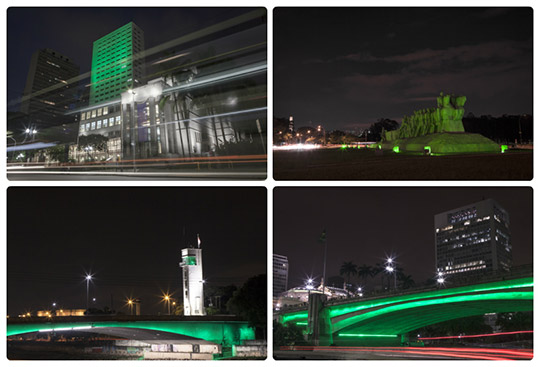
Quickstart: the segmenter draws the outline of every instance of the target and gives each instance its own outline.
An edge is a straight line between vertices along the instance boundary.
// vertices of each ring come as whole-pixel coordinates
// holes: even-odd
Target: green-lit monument
[[[404,117],[399,129],[391,131],[383,131],[381,135],[381,141],[377,146],[382,149],[392,149],[396,152],[418,152],[434,154],[444,154],[478,152],[501,152],[501,147],[491,140],[479,134],[465,133],[462,121],[466,96],[445,95],[442,91],[437,99],[437,108],[425,109],[414,111],[413,115]]]

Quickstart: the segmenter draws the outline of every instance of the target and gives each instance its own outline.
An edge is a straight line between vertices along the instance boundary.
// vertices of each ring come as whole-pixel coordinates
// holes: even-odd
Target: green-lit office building
[[[144,33],[135,23],[131,22],[96,40],[93,44],[90,95],[90,104],[92,105],[118,98],[122,92],[134,87],[141,85],[144,77],[144,59],[143,55],[144,47]]]

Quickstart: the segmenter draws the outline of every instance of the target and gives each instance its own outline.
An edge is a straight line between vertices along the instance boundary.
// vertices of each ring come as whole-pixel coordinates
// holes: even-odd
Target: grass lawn
[[[274,171],[274,179],[279,180],[531,180],[533,176],[533,150],[510,150],[502,154],[466,154],[437,156],[413,155],[368,149],[321,149],[308,151],[273,151]]]

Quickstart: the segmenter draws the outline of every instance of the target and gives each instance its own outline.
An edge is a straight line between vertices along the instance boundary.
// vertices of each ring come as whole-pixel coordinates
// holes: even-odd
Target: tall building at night
[[[144,60],[143,56],[144,46],[144,33],[135,23],[131,22],[123,26],[93,42],[92,66],[91,71],[90,102],[91,105],[114,99],[119,98],[122,92],[141,85],[144,74]]]
[[[204,284],[202,266],[202,249],[198,248],[186,248],[181,251],[182,257],[182,261],[179,266],[182,268],[183,280],[183,293],[184,315],[187,316],[202,316],[207,315],[204,306]]]
[[[483,273],[488,274],[501,271],[508,271],[512,265],[512,251],[510,231],[510,221],[508,213],[494,199],[487,199],[482,201],[458,208],[435,215],[434,220],[435,230],[436,262],[437,271],[443,276],[460,277]]]
[[[51,49],[42,49],[35,52],[32,56],[26,82],[20,109],[22,113],[29,115],[31,124],[36,127],[51,126],[60,125],[66,122],[65,113],[76,100],[76,84],[69,80],[79,75],[80,68],[69,58]],[[67,118],[73,120],[73,116]]]
[[[273,297],[277,297],[283,292],[287,291],[288,281],[288,268],[289,266],[287,257],[281,255],[273,254]]]

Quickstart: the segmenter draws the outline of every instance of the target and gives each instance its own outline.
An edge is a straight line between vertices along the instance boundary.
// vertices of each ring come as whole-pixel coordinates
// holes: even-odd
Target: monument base
[[[501,152],[501,146],[493,141],[479,134],[455,132],[444,132],[442,133],[436,133],[412,138],[400,139],[382,142],[377,145],[382,149],[392,149],[397,152],[444,154],[481,153],[496,153]]]

